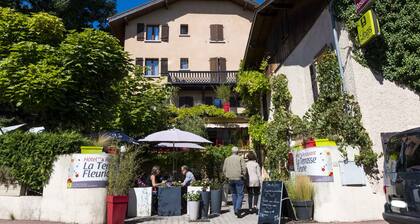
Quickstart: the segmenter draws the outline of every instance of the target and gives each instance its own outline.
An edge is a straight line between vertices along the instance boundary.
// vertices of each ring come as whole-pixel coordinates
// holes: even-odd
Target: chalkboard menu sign
[[[279,224],[281,220],[282,216],[282,211],[286,213],[289,218],[295,219],[293,208],[291,207],[291,203],[288,197],[286,189],[282,181],[264,181],[262,187],[261,201],[260,204],[258,220],[258,224]]]

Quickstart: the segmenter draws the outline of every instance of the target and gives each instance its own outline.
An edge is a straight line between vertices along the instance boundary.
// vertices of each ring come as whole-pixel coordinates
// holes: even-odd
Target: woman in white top
[[[250,212],[256,212],[257,210],[257,205],[260,192],[261,178],[261,170],[259,165],[256,160],[256,155],[252,152],[251,152],[247,154],[247,156],[248,162],[246,163],[248,178],[248,203]]]

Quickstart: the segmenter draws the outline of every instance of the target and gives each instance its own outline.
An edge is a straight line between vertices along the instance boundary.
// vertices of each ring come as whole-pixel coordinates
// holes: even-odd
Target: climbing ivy
[[[336,141],[340,150],[346,155],[346,147],[353,147],[360,150],[360,155],[356,157],[356,163],[365,167],[369,174],[373,174],[377,172],[377,160],[378,156],[372,149],[372,143],[368,134],[362,124],[362,115],[358,104],[354,97],[341,91],[341,78],[339,74],[339,69],[336,54],[329,49],[316,59],[316,66],[320,92],[319,97],[304,116],[308,136],[320,138],[327,138]]]
[[[361,47],[356,45],[353,51],[359,61],[381,75],[386,79],[408,87],[420,93],[420,1],[416,0],[403,0],[401,1],[375,1],[372,6],[377,15],[381,30],[381,36],[375,39],[365,47]],[[355,14],[354,0],[336,0],[334,4],[335,15],[345,26],[348,31],[353,42],[357,44],[357,38],[356,21],[360,18]]]
[[[268,93],[270,86],[269,79],[265,76],[264,72],[267,65],[267,60],[263,60],[259,69],[257,70],[247,70],[243,69],[242,64],[240,71],[239,69],[237,84],[234,90],[238,93],[246,109],[247,114],[250,116],[257,114],[262,114],[262,105],[261,103],[263,99],[264,94]]]

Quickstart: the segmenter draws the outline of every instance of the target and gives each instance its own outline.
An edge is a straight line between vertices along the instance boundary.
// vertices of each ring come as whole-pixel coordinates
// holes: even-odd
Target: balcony
[[[221,84],[232,85],[236,84],[237,71],[169,71],[167,75],[168,77],[168,82],[174,85],[186,85],[184,86],[193,85],[219,85]]]

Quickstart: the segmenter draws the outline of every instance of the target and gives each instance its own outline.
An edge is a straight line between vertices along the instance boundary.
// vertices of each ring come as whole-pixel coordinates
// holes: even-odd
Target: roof
[[[283,55],[283,57],[294,49],[304,35],[315,21],[317,17],[328,2],[328,0],[267,0],[257,8],[254,17],[248,41],[244,58],[244,63],[245,67],[258,67],[263,58],[268,56],[272,57],[278,52],[280,47]],[[286,39],[279,38],[280,32],[288,32]],[[288,45],[285,49],[283,45]],[[278,58],[276,62],[278,63]]]
[[[126,22],[138,17],[142,16],[155,10],[162,8],[166,8],[170,5],[180,0],[150,0],[149,2],[142,4],[138,6],[117,14],[113,16],[108,18],[109,23],[112,30],[115,35],[122,41],[125,26],[124,25]],[[229,0],[243,7],[248,10],[253,11],[258,7],[258,3],[253,0]],[[214,1],[223,1],[221,0],[211,0]]]

